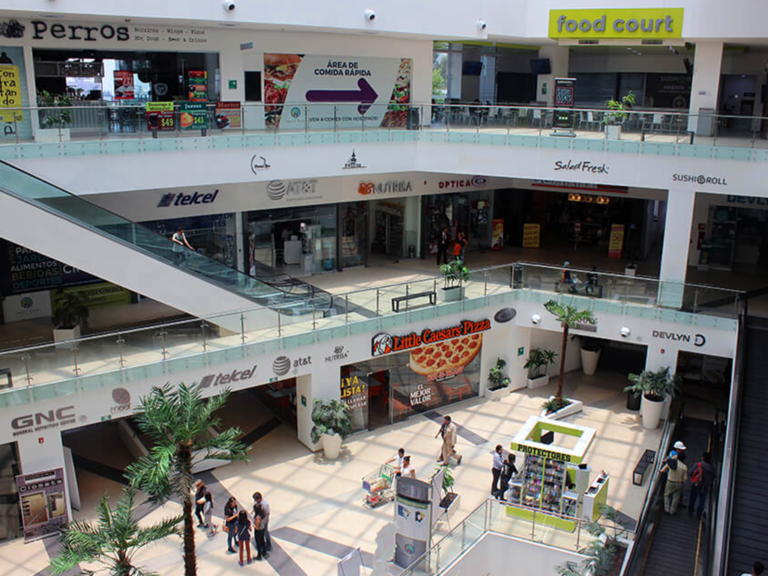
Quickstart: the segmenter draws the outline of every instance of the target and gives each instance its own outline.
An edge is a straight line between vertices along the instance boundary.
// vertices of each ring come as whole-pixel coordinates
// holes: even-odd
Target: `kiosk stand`
[[[535,510],[558,514],[537,521],[572,531],[576,526],[576,519],[586,513],[587,497],[590,497],[589,509],[590,517],[607,500],[607,474],[595,489],[589,485],[590,468],[582,462],[597,432],[593,429],[532,416],[514,438],[510,448],[525,455],[520,477],[510,481],[507,501],[521,505],[532,510],[515,507],[507,507],[507,515],[532,519]],[[563,439],[559,444],[555,441],[558,434]],[[572,521],[561,516],[573,517]]]

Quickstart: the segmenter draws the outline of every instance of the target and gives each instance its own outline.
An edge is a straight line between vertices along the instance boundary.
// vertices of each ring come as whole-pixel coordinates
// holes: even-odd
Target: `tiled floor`
[[[282,425],[252,445],[249,462],[229,464],[212,472],[219,486],[237,497],[242,504],[249,505],[251,492],[262,490],[273,509],[271,526],[277,550],[268,563],[257,563],[247,568],[248,573],[288,576],[336,575],[337,551],[360,547],[364,553],[373,553],[377,531],[393,519],[393,504],[387,504],[372,510],[362,504],[361,478],[393,455],[401,445],[413,456],[419,477],[428,476],[435,468],[439,442],[433,438],[438,424],[424,416],[416,416],[405,422],[348,438],[339,461],[329,463],[319,454],[312,454],[297,441],[295,431]],[[632,485],[631,470],[645,448],[657,449],[661,430],[646,431],[641,426],[637,414],[625,410],[624,377],[609,373],[588,377],[575,372],[567,375],[566,394],[584,401],[585,410],[567,421],[597,429],[596,439],[586,457],[594,472],[605,470],[612,474],[608,503],[635,519],[641,510],[646,488]],[[521,390],[495,403],[478,398],[444,409],[457,423],[487,441],[477,444],[460,436],[457,450],[465,456],[462,465],[455,469],[457,491],[461,494],[458,522],[489,496],[491,452],[496,443],[506,446],[530,415],[538,414],[542,401],[553,392],[553,384],[535,391]],[[42,570],[49,559],[42,541],[26,545],[17,540],[0,545],[0,573],[10,576],[33,576]],[[211,539],[197,532],[199,575],[219,575],[238,569],[235,558],[227,553],[225,536],[221,533]],[[167,576],[183,575],[179,539],[171,539],[141,552],[137,561]],[[78,518],[93,517],[93,504],[103,491],[115,496],[120,486],[90,473],[78,473],[85,506]],[[143,519],[147,522],[178,512],[179,506],[170,502]],[[320,538],[312,545],[301,545],[301,532]],[[447,531],[449,526],[440,525],[436,539]],[[215,502],[219,516],[224,502]],[[529,525],[514,528],[527,533]],[[554,532],[545,538],[558,538]]]

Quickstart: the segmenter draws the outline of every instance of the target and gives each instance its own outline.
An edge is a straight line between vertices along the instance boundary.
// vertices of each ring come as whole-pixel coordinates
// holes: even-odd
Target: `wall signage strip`
[[[601,9],[549,10],[549,37],[556,39],[668,39],[682,37],[683,15],[683,8],[632,8],[628,9]]]
[[[413,332],[402,336],[395,336],[384,333],[377,334],[372,341],[372,355],[377,356],[406,350],[442,341],[482,332],[490,329],[490,320],[485,319],[478,321],[464,320],[460,324],[439,330],[425,329],[420,333]]]

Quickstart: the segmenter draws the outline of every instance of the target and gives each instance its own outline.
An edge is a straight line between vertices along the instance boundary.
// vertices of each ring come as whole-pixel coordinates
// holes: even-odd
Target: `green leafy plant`
[[[54,293],[55,309],[51,319],[54,327],[66,329],[71,329],[85,322],[89,318],[88,297],[80,292],[69,290],[59,289]]]
[[[598,522],[587,522],[585,526],[589,534],[596,538],[578,552],[587,557],[580,563],[568,561],[556,568],[557,572],[560,576],[608,576],[611,572],[621,553],[626,550],[626,545],[622,541],[627,535],[627,530],[618,523],[619,513],[613,507],[603,505],[601,509],[601,517],[611,522],[611,530],[606,530],[606,526]]]
[[[40,126],[44,129],[59,127],[64,127],[72,122],[72,98],[64,95],[53,95],[44,90],[38,94],[38,106],[44,109],[40,111]],[[56,108],[65,108],[60,111]]]
[[[316,400],[313,405],[312,418],[314,425],[311,431],[311,439],[313,443],[319,442],[322,435],[331,435],[338,434],[344,439],[352,433],[352,424],[348,406],[338,400]]]
[[[107,495],[103,496],[97,507],[98,519],[95,523],[74,520],[68,523],[60,535],[60,554],[50,562],[50,571],[57,576],[75,568],[80,564],[99,564],[103,567],[96,570],[79,569],[81,573],[89,575],[105,570],[114,576],[154,576],[155,573],[133,565],[133,557],[142,548],[173,535],[179,535],[178,525],[182,520],[181,516],[172,517],[145,528],[140,527],[135,516],[135,488],[128,486],[114,509],[110,508]]]
[[[655,371],[649,370],[645,370],[639,374],[629,374],[628,378],[632,384],[626,387],[623,391],[632,393],[636,396],[642,395],[648,400],[660,402],[665,400],[667,396],[671,397],[675,397],[678,391],[681,379],[679,375],[671,375],[669,367],[663,367]]]
[[[566,398],[559,399],[554,396],[543,403],[542,407],[546,412],[548,414],[555,412],[569,405],[570,401]]]
[[[586,324],[595,325],[597,321],[592,311],[568,305],[563,305],[554,300],[551,300],[544,304],[544,308],[557,319],[563,328],[560,358],[560,366],[557,391],[554,397],[562,402],[562,393],[564,382],[564,373],[569,329],[573,329],[580,324]]]
[[[606,107],[612,112],[607,112],[603,119],[603,124],[610,125],[621,124],[629,116],[628,111],[631,107],[635,105],[636,99],[635,95],[630,91],[629,93],[619,100],[615,100],[611,99],[606,102]]]
[[[147,493],[152,503],[163,503],[175,496],[182,502],[182,508],[185,576],[196,576],[197,572],[193,518],[193,485],[195,480],[192,471],[194,464],[208,459],[229,460],[247,460],[247,447],[236,439],[242,435],[238,428],[225,429],[217,435],[210,436],[205,433],[211,428],[221,429],[221,420],[213,415],[228,402],[230,391],[226,390],[206,400],[202,396],[202,389],[199,384],[189,386],[183,383],[175,389],[168,385],[161,387],[153,387],[148,396],[141,398],[136,419],[139,429],[157,443],[148,456],[141,458],[127,468],[127,476],[133,486]]]
[[[468,281],[470,277],[470,273],[463,263],[460,259],[456,259],[448,263],[440,266],[440,272],[443,274],[445,282],[445,290],[456,286],[461,286],[462,283]]]
[[[511,381],[508,377],[504,376],[503,370],[506,365],[506,361],[501,358],[498,358],[495,366],[490,369],[488,379],[490,383],[489,390],[496,390],[508,387]]]
[[[530,350],[529,356],[524,366],[529,372],[529,378],[532,379],[543,375],[546,371],[546,367],[555,363],[556,352],[539,348],[534,348]]]

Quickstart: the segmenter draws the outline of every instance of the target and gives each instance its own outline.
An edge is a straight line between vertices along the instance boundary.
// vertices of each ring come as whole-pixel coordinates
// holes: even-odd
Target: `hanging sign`
[[[609,258],[621,258],[624,238],[624,234],[625,226],[618,224],[612,224],[611,229],[609,243],[609,249],[608,254]]]
[[[19,67],[14,65],[0,64],[0,121],[9,123],[18,122],[23,120],[23,113],[21,109],[22,103],[20,86]],[[17,107],[19,110],[12,110]]]
[[[175,129],[174,120],[174,106],[173,102],[148,102],[146,105],[146,118],[148,131],[167,131]]]
[[[207,71],[196,71],[190,70],[188,73],[188,100],[192,102],[204,102],[208,100],[207,95]]]
[[[242,115],[240,102],[216,102],[215,113],[216,127],[220,129],[236,128],[240,128],[242,124]]]
[[[181,102],[179,108],[179,118],[181,130],[201,130],[207,128],[207,106],[205,103],[185,102]]]
[[[540,224],[524,224],[523,235],[523,248],[539,248],[540,244]]]
[[[24,475],[17,475],[16,480],[19,496],[25,540],[27,542],[35,540],[57,533],[62,526],[68,522],[68,518],[63,468],[58,468],[53,470]]]
[[[492,230],[492,250],[502,250],[504,245],[504,219],[494,219],[492,222],[493,227]]]
[[[114,71],[114,98],[117,100],[131,100],[135,98],[134,75],[132,71],[116,70],[118,71]]]

